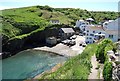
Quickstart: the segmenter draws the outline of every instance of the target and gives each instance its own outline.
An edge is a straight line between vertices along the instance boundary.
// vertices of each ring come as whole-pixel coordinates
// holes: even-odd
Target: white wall
[[[76,23],[75,27],[76,25],[76,27],[80,27],[80,24],[81,26],[84,22],[84,20],[77,20]]]
[[[89,44],[94,43],[93,40],[94,42],[94,37],[92,36],[86,36],[85,38],[85,42],[88,42]]]
[[[77,20],[76,23],[75,27],[79,27],[83,32],[85,28],[89,23],[84,21],[85,20]]]
[[[118,30],[118,26],[120,26],[120,18],[117,19],[112,21],[108,21],[106,26],[105,23],[107,22],[103,23],[103,27],[107,30]]]
[[[95,38],[94,34],[102,32],[101,33],[101,34],[105,34],[105,31],[98,30],[94,30],[90,29],[87,27],[85,28],[86,34],[86,39],[84,40],[91,42],[92,44]],[[88,39],[87,37],[91,37],[93,39]],[[90,32],[87,32],[88,31]],[[93,31],[94,31],[94,32],[93,33]]]
[[[108,38],[112,40],[113,42],[117,42],[118,40],[118,35],[110,34],[106,33],[105,36],[105,38]],[[113,35],[113,38],[109,38],[109,34],[110,35]]]
[[[119,27],[120,29],[120,18],[117,19],[110,22],[106,25],[104,25],[106,23],[103,23],[103,27],[106,29],[104,30],[109,30],[107,31],[112,30],[113,30],[117,32],[119,32],[118,29]],[[118,33],[115,34],[111,32],[111,33],[106,32],[106,34],[105,38],[108,38],[112,40],[113,42],[117,42],[119,37],[118,38]],[[110,35],[113,35],[113,38],[109,38],[109,34]]]
[[[93,30],[86,27],[85,31],[87,32],[86,35],[87,33],[89,37],[91,35],[89,34],[94,34],[102,32],[101,33],[101,34],[105,34],[105,31],[97,30]],[[86,31],[89,30],[89,32]],[[94,31],[96,32],[93,32]]]

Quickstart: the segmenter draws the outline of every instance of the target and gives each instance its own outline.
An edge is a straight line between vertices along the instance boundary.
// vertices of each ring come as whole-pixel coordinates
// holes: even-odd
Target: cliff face
[[[3,50],[2,50],[4,54],[3,53],[3,58],[9,57],[9,56],[13,55],[18,52],[26,49],[35,47],[40,46],[42,46],[46,44],[45,39],[48,37],[53,36],[58,37],[58,30],[60,29],[44,29],[46,30],[42,30],[31,34],[22,38],[16,38],[18,37],[8,40],[2,47]]]
[[[44,32],[39,32],[33,35],[31,35],[21,39],[17,38],[15,38],[11,40],[10,40],[5,44],[2,46],[3,51],[2,49],[2,51],[4,52],[2,53],[6,52],[8,53],[4,55],[3,53],[3,55],[3,58],[8,57],[8,56],[13,55],[18,52],[26,49],[31,48],[38,45],[38,46],[42,44],[43,43],[44,45],[45,41],[44,43],[45,37],[45,36]]]

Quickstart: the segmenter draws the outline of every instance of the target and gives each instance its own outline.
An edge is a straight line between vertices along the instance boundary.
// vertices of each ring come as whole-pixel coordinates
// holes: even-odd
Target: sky
[[[118,4],[119,0],[0,0],[0,10],[14,8],[25,7],[29,6],[42,5],[42,6],[46,5],[56,8],[76,8],[85,9],[89,11],[116,11],[117,13],[118,9]]]

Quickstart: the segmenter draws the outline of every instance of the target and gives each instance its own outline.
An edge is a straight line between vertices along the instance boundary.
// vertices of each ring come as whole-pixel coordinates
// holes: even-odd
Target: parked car
[[[64,44],[70,44],[68,43],[72,40],[68,40],[68,39],[61,42]]]
[[[88,44],[84,43],[83,42],[82,47],[86,47],[87,45]]]
[[[79,46],[82,46],[82,43],[80,43]]]
[[[73,35],[72,38],[75,39],[78,37],[75,35]]]
[[[78,36],[74,35],[69,38],[71,39],[76,39],[77,37]]]
[[[74,41],[70,41],[69,44],[70,45],[72,46],[76,44],[76,42]]]
[[[78,34],[81,36],[83,36],[83,34]]]
[[[85,42],[81,42],[80,41],[79,46],[83,46],[81,45]]]

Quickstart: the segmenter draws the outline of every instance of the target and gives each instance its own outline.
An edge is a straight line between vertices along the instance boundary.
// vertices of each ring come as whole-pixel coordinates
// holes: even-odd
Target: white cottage
[[[112,40],[114,42],[118,42],[116,41],[120,40],[120,32],[119,34],[120,30],[120,18],[119,18],[115,20],[110,20],[103,23],[103,26],[98,26],[100,25],[96,26],[98,25],[95,26],[87,25],[86,29],[85,27],[86,39],[87,44],[88,43],[92,43],[96,40],[99,40],[101,38],[108,38]]]
[[[94,43],[94,41],[99,39],[103,37],[104,39],[105,35],[105,32],[102,26],[89,26],[91,25],[87,26],[85,29],[86,37],[86,43]]]
[[[77,20],[76,23],[75,27],[79,27],[82,31],[85,31],[85,28],[89,23],[83,20]]]
[[[119,18],[115,20],[109,20],[108,22],[104,22],[103,25],[103,27],[106,33],[105,38],[109,38],[110,39],[114,42],[117,42],[120,38],[120,18]]]

